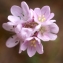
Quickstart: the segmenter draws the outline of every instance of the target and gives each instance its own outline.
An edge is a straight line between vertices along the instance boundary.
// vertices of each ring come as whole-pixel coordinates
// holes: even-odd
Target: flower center
[[[46,28],[47,27],[42,26],[40,29],[41,34],[43,35],[43,33],[47,31]]]
[[[38,19],[40,22],[44,22],[46,19],[44,15],[41,16],[41,14],[38,18]]]
[[[37,40],[33,39],[30,41],[30,45],[34,47],[36,47],[36,41]]]
[[[38,25],[37,23],[33,22],[26,22],[28,23],[24,23],[23,26],[23,27],[28,28],[33,28]]]

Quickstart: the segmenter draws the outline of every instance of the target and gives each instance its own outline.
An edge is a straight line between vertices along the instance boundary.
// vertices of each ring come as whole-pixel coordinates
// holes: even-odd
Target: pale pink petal
[[[57,36],[56,34],[48,33],[47,35],[50,39],[51,40],[56,40]]]
[[[48,20],[52,23],[56,22],[56,20]]]
[[[41,15],[41,11],[40,8],[35,8],[34,10],[34,14],[35,12],[37,17]]]
[[[51,13],[48,18],[47,20],[49,20],[53,18],[54,17],[54,13]]]
[[[37,44],[36,49],[39,54],[43,54],[44,53],[43,49],[43,45],[40,43],[41,44],[37,43],[36,46]]]
[[[50,29],[52,33],[58,33],[59,31],[59,27],[57,26],[58,25],[54,23],[50,25]]]
[[[48,6],[43,6],[41,9],[41,15],[44,15],[46,18],[47,19],[50,14],[50,7]]]
[[[33,15],[34,13],[34,21],[40,24],[41,23],[38,19],[40,15],[41,17],[41,12],[40,8],[35,8],[34,11]]]
[[[30,45],[27,49],[27,53],[29,57],[32,57],[34,54],[35,56],[36,50],[34,47],[30,47]]]
[[[19,23],[20,19],[20,18],[16,16],[9,15],[8,18],[8,20],[14,23],[16,23],[18,21]]]
[[[30,9],[29,12],[30,12],[29,15],[26,16],[27,18],[27,21],[32,21],[33,19],[33,9]],[[29,17],[27,17],[27,16],[28,16]]]
[[[36,39],[34,40],[36,40],[38,44],[41,44],[41,42],[39,38],[35,37],[32,37]]]
[[[12,6],[10,12],[11,10],[12,15],[17,16],[21,16],[22,12],[22,9],[18,6],[14,5]]]
[[[29,13],[29,7],[26,2],[22,1],[24,2],[21,2],[21,5],[24,15],[28,15]]]
[[[22,28],[22,25],[20,24],[18,24],[15,29],[16,34],[17,33],[20,33]]]
[[[42,40],[45,41],[49,41],[50,39],[47,35],[43,34],[43,35],[40,33],[38,33],[37,37]]]
[[[33,9],[30,9],[30,14],[32,19],[34,15],[33,14],[34,10],[33,12]]]
[[[22,28],[21,32],[23,33],[21,34],[26,33],[26,36],[29,37],[33,35],[34,33],[33,29],[29,28]]]
[[[18,40],[16,35],[15,35],[11,37],[6,41],[6,46],[9,48],[11,48],[15,46],[19,43],[19,40]]]
[[[24,51],[26,50],[28,46],[28,42],[24,42],[24,44],[23,42],[20,48],[23,52]]]
[[[14,26],[16,25],[10,22],[6,22],[8,23],[3,23],[2,27],[6,30],[9,31],[14,31]]]
[[[53,23],[57,21],[55,20],[48,20],[44,22],[43,21],[42,25],[51,25]]]

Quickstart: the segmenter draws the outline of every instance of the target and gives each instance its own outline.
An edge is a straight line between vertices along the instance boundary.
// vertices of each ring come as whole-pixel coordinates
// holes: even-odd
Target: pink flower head
[[[25,51],[27,48],[27,55],[28,53],[29,57],[33,57],[31,56],[35,55],[36,51],[40,54],[43,54],[43,45],[41,43],[40,39],[39,39],[36,37],[30,37],[28,38],[27,38],[25,42],[21,45],[21,50]]]
[[[53,23],[49,25],[41,25],[41,26],[38,33],[37,37],[44,41],[55,40],[56,40],[58,31],[59,31],[59,27],[54,23]]]
[[[50,13],[50,7],[49,6],[45,6],[40,9],[41,8],[35,8],[34,11],[34,21],[38,23],[38,24],[42,24],[42,25],[46,24],[50,24],[56,21],[54,20],[50,20],[54,17],[54,13]]]
[[[18,35],[13,35],[13,36],[9,38],[6,42],[6,46],[9,48],[10,48],[14,47],[20,43],[20,47],[21,46],[21,42],[22,43],[18,37],[16,36]],[[21,51],[19,46],[19,53],[23,52],[22,51],[22,49]]]
[[[36,51],[40,54],[43,54],[44,50],[43,52],[43,46],[41,42],[41,40],[45,41],[54,40],[57,38],[57,34],[59,30],[59,28],[55,23],[54,24],[55,20],[50,20],[54,17],[54,13],[50,13],[50,7],[49,6],[45,6],[40,9],[41,8],[35,8],[34,10],[30,9],[26,2],[22,1],[24,2],[21,2],[21,7],[14,5],[12,6],[10,10],[12,15],[9,15],[8,18],[9,22],[5,23],[4,22],[2,26],[5,30],[13,32],[16,34],[14,35],[7,40],[6,42],[6,46],[9,48],[11,48],[17,45],[18,44],[20,44],[19,51],[20,54],[21,52],[26,50],[27,48],[27,53],[29,57],[31,57],[35,55]]]

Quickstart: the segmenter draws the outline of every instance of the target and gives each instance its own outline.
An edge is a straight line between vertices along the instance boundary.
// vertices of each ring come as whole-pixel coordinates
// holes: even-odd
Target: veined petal
[[[23,42],[20,48],[21,50],[25,51],[27,49],[28,45],[29,42],[25,41],[26,42]]]
[[[26,2],[22,1],[24,2],[21,2],[21,5],[24,15],[28,15],[29,13],[29,7]]]
[[[48,6],[43,6],[41,9],[41,15],[44,15],[47,19],[50,14],[50,7]]]
[[[34,10],[34,14],[35,12],[37,16],[40,16],[41,15],[41,11],[40,8],[35,8]]]
[[[48,20],[43,23],[41,24],[44,25],[50,25],[54,23],[55,22],[57,21],[55,20]]]
[[[41,11],[40,8],[35,8],[34,11],[33,15],[34,13],[34,21],[38,23],[38,24],[42,23],[38,20],[41,15]]]
[[[16,34],[17,33],[20,33],[22,28],[21,24],[18,24],[15,29]]]
[[[58,33],[59,31],[59,27],[57,26],[58,25],[54,23],[50,25],[50,29],[52,33]]]
[[[29,28],[22,28],[22,31],[20,32],[24,33],[25,32],[28,37],[32,36],[34,33],[33,29]]]
[[[37,44],[41,44],[41,42],[39,38],[35,37],[34,36],[35,40],[39,43]]]
[[[20,18],[16,16],[9,15],[8,18],[8,20],[14,23],[17,23],[18,20],[19,23],[20,19]]]
[[[6,41],[6,46],[9,48],[11,48],[15,46],[19,43],[19,41],[16,35],[15,35],[11,37]]]
[[[37,37],[42,40],[45,41],[49,41],[50,39],[47,35],[43,35],[40,33],[38,33]]]
[[[6,22],[8,23],[3,23],[2,27],[6,30],[9,31],[14,31],[14,26],[16,25],[11,22]]]
[[[56,40],[57,36],[56,34],[48,33],[47,35],[50,39],[51,40]]]
[[[33,47],[31,47],[29,46],[27,50],[27,53],[29,57],[33,57],[31,56],[35,55],[36,51],[37,50]]]
[[[48,18],[47,20],[49,20],[53,18],[54,17],[54,13],[51,13]]]
[[[12,15],[17,16],[21,16],[22,10],[19,6],[14,5],[11,7],[11,11]]]
[[[33,12],[33,9],[30,9],[31,18],[33,18],[34,15],[33,14],[34,10]]]
[[[39,54],[43,54],[44,53],[43,48],[43,46],[40,42],[40,45],[37,41],[37,44],[36,49]]]

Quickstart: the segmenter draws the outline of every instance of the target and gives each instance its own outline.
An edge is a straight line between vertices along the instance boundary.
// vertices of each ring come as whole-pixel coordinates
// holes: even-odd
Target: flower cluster
[[[50,8],[49,6],[44,6],[40,9],[41,8],[35,8],[34,10],[30,8],[29,7],[26,2],[22,1],[24,2],[21,2],[21,7],[14,5],[12,6],[10,10],[12,15],[9,15],[8,18],[9,22],[5,23],[2,24],[4,25],[2,25],[5,30],[10,31],[15,33],[15,35],[14,35],[7,40],[6,45],[8,48],[11,48],[15,46],[19,43],[20,43],[19,52],[20,53],[23,51],[27,50],[27,53],[29,57],[33,57],[31,56],[35,55],[36,52],[40,53],[38,54],[43,54],[44,50],[43,52],[43,46],[41,42],[41,40],[44,41],[48,41],[52,40],[50,41],[56,40],[58,31],[59,31],[59,28],[55,22],[56,22],[56,20],[52,20],[53,16],[54,18],[54,13],[51,13]]]

